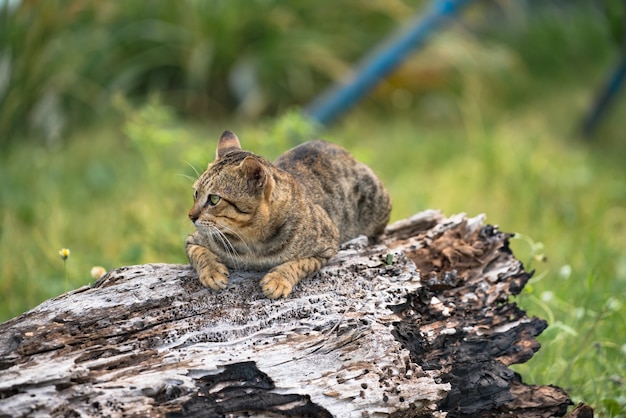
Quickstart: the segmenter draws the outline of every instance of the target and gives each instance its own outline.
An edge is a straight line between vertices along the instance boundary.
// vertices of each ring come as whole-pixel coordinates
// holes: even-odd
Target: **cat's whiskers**
[[[193,164],[192,165],[189,161],[185,161],[188,166],[192,168],[192,169],[195,173],[196,174],[196,178],[198,178],[200,177],[200,173]],[[196,179],[191,179],[194,180]]]
[[[183,173],[177,173],[177,175],[185,178],[192,181],[193,183],[196,179],[197,178],[193,178],[193,177]]]
[[[214,243],[218,244],[213,237],[217,237],[221,243],[221,246],[224,248],[232,262],[235,267],[239,268],[240,264],[237,256],[238,252],[232,244],[226,235],[216,226],[211,226],[211,232],[210,236]]]
[[[242,242],[246,249],[248,253],[251,253],[251,249],[242,234],[233,228],[222,225],[221,227],[229,233],[231,233],[234,235]]]

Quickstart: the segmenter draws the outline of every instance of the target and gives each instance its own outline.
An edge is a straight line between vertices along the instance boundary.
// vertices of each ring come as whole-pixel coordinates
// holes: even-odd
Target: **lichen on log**
[[[226,289],[218,293],[202,288],[189,265],[150,264],[113,269],[98,282],[47,301],[36,308],[0,325],[0,416],[302,416],[325,417],[398,416],[562,416],[571,402],[564,391],[554,386],[528,386],[507,366],[527,361],[539,347],[535,337],[545,329],[546,321],[529,317],[508,299],[519,293],[531,276],[508,248],[509,235],[483,223],[483,217],[467,218],[463,214],[447,218],[435,211],[427,211],[389,226],[381,242],[370,246],[362,237],[347,243],[322,271],[299,284],[288,298],[275,301],[263,297],[258,282],[263,273],[234,271]]]

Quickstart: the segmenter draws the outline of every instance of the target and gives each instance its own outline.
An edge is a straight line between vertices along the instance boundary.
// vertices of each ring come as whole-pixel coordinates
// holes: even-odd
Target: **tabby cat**
[[[215,160],[194,184],[194,204],[188,215],[198,230],[186,240],[186,251],[191,264],[203,285],[218,291],[226,287],[230,269],[269,270],[260,282],[264,294],[271,299],[288,296],[296,283],[319,270],[338,250],[339,244],[362,234],[373,239],[382,233],[389,219],[391,204],[388,193],[370,168],[354,159],[347,151],[336,145],[318,140],[305,143],[286,152],[273,163],[241,148],[239,138],[226,130],[219,139]]]

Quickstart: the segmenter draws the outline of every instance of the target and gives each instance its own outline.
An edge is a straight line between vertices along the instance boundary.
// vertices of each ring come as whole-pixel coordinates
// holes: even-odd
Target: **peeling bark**
[[[446,218],[436,211],[427,211],[389,226],[380,244],[370,246],[364,238],[347,243],[322,271],[299,284],[288,299],[273,301],[262,296],[258,282],[263,273],[234,271],[226,290],[217,293],[203,288],[188,265],[157,264],[123,267],[110,272],[91,287],[85,287],[50,300],[0,326],[0,416],[145,416],[166,417],[275,416],[344,417],[379,416],[414,417],[438,416],[531,417],[563,416],[571,402],[565,391],[554,386],[528,386],[507,366],[527,361],[540,348],[535,338],[548,326],[544,320],[529,317],[508,299],[520,292],[531,276],[508,248],[509,235],[483,223],[482,217],[468,218],[462,215]]]

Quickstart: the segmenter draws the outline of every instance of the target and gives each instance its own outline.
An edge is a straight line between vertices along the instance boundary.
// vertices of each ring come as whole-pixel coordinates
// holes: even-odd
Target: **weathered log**
[[[0,416],[166,416],[171,417],[268,416],[353,417],[368,416],[519,416],[536,417],[563,416],[571,402],[565,391],[553,386],[528,386],[507,366],[527,361],[540,348],[535,338],[548,326],[544,320],[529,317],[508,299],[519,293],[531,276],[509,250],[509,235],[483,223],[483,218],[445,217],[434,211],[427,211],[389,226],[381,243],[369,246],[364,238],[348,242],[322,271],[299,284],[289,298],[275,301],[264,297],[257,282],[263,273],[234,272],[226,290],[217,293],[203,288],[188,265],[151,264],[114,269],[93,285],[59,296],[0,326]]]

